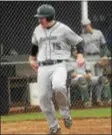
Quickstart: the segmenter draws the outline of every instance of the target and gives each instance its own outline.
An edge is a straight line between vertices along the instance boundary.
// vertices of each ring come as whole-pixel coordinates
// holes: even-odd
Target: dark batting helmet
[[[52,17],[54,20],[55,14],[55,10],[51,5],[45,4],[41,6],[37,9],[37,15],[36,13],[35,17],[40,18],[47,18]]]

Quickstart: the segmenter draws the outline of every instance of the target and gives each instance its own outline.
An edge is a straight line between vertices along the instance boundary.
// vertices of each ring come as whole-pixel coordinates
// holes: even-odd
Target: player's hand
[[[32,56],[29,57],[29,62],[33,70],[37,72],[38,68],[37,61],[36,63],[36,58]]]
[[[102,67],[103,67],[108,63],[108,59],[105,55],[105,57],[101,57],[98,62],[98,64]]]
[[[84,74],[83,77],[88,80],[90,80],[92,75],[88,73],[89,74]]]
[[[76,78],[74,77],[78,76],[74,73],[72,73],[71,76],[72,78]]]
[[[76,62],[78,66],[79,67],[83,66],[83,65],[85,62],[85,60],[82,54],[78,54],[77,57]]]

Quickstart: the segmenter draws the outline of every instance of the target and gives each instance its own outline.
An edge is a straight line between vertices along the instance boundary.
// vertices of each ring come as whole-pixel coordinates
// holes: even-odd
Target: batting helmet
[[[34,16],[40,18],[44,18],[53,17],[54,19],[55,15],[55,10],[51,5],[45,4],[41,6],[37,9],[37,14]]]
[[[83,26],[86,25],[91,24],[91,23],[90,19],[85,19],[81,21],[81,22]]]

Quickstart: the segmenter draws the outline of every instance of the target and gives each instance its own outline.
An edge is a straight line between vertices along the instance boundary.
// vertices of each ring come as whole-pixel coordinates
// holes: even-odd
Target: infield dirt
[[[71,128],[72,129],[66,129],[64,126],[64,124],[62,120],[59,120],[59,121],[61,128],[61,134],[111,134],[111,118],[91,118],[87,119],[75,119],[73,120],[73,124]],[[42,120],[35,120],[31,121],[26,121],[10,122],[2,122],[1,125],[1,134],[47,134],[49,130],[47,126],[47,125],[46,121]]]

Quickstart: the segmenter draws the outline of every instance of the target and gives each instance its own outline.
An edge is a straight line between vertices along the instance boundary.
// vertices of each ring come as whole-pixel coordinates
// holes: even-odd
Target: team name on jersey
[[[40,45],[41,44],[46,41],[49,40],[57,40],[57,37],[55,36],[52,36],[48,37],[41,37],[39,41]]]

